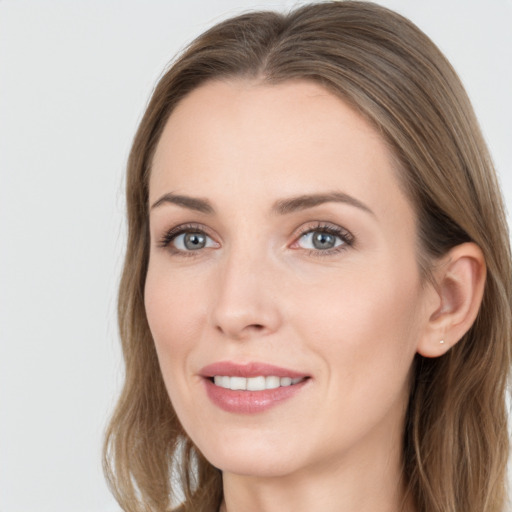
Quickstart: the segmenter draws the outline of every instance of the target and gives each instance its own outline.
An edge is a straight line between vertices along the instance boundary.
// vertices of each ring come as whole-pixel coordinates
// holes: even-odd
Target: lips
[[[287,377],[292,379],[309,377],[303,373],[277,366],[264,363],[253,362],[243,365],[231,362],[217,362],[203,368],[200,373],[203,377],[211,378],[217,375],[249,378],[261,376],[268,377],[266,376]]]
[[[230,362],[219,362],[204,367],[200,372],[205,384],[207,395],[215,405],[228,412],[245,414],[262,412],[292,397],[302,389],[310,379],[309,375],[292,370],[268,364],[254,362],[243,365]]]

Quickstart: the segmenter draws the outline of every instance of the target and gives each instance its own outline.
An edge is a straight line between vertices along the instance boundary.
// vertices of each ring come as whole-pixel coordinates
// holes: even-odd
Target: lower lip
[[[209,379],[204,379],[206,387],[207,395],[214,404],[225,411],[232,413],[245,414],[252,414],[265,411],[291,398],[303,389],[309,379],[305,379],[297,384],[259,391],[247,391],[227,389],[216,385]]]

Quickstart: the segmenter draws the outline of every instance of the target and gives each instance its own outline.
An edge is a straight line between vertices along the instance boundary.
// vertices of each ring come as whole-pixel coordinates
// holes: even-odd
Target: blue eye
[[[302,247],[308,249],[313,249],[322,250],[331,249],[339,246],[345,243],[340,237],[332,234],[320,231],[311,231],[301,236],[300,240],[302,240],[307,245]]]
[[[317,256],[323,256],[337,253],[349,247],[353,244],[353,237],[349,232],[344,229],[330,225],[320,224],[303,232],[296,243],[300,247],[309,251],[309,254]]]
[[[199,232],[187,232],[176,235],[172,241],[176,249],[184,251],[196,250],[201,249],[207,246],[207,240],[209,237],[203,233]]]
[[[159,246],[164,248],[168,247],[175,253],[191,253],[206,248],[213,247],[217,247],[217,244],[201,229],[193,225],[187,225],[185,226],[179,226],[167,232],[160,241]]]
[[[302,233],[294,244],[300,248],[307,250],[310,255],[317,256],[326,256],[337,253],[353,245],[353,236],[346,230],[340,227],[331,225],[320,224],[316,226],[305,228]],[[160,247],[169,249],[173,254],[187,256],[193,256],[199,254],[201,249],[220,247],[219,244],[212,239],[205,231],[198,226],[194,225],[182,225],[174,228],[165,233],[159,243]]]

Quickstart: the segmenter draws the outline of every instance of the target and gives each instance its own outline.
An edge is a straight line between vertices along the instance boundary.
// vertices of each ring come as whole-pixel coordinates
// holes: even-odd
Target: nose
[[[277,283],[278,279],[278,269],[262,253],[248,255],[246,251],[232,251],[222,263],[214,283],[216,291],[213,295],[212,320],[215,329],[230,339],[241,340],[268,335],[277,331],[281,323],[281,317],[278,305]]]

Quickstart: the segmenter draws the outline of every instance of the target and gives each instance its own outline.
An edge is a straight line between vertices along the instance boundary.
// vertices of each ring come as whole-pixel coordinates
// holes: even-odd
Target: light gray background
[[[102,432],[120,384],[121,364],[115,317],[116,290],[124,245],[123,210],[123,171],[131,140],[153,85],[172,56],[196,35],[221,18],[252,8],[288,8],[296,3],[284,1],[132,0],[80,0],[56,1],[0,0],[0,512],[98,512],[118,510],[103,481],[100,462]],[[512,0],[381,0],[382,4],[395,9],[412,19],[441,47],[459,72],[472,99],[498,169],[509,208],[512,203],[512,97]]]

